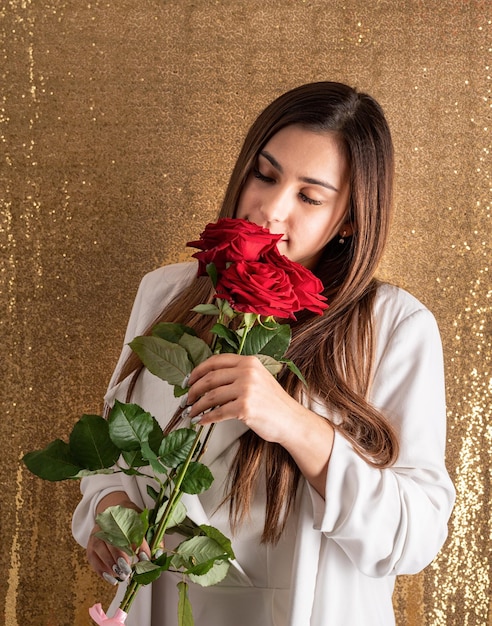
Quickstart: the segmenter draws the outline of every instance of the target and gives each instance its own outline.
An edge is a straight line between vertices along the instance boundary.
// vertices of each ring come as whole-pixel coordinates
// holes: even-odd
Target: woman
[[[322,82],[301,86],[281,96],[265,109],[249,131],[227,188],[220,216],[246,219],[283,236],[278,246],[281,253],[311,269],[322,281],[331,307],[321,316],[302,313],[292,327],[293,340],[288,353],[308,380],[307,392],[293,375],[285,373],[277,382],[253,356],[217,355],[198,366],[190,375],[187,413],[204,424],[219,422],[204,460],[216,478],[211,490],[186,500],[188,515],[198,523],[209,522],[231,537],[238,562],[224,582],[213,588],[192,587],[190,594],[197,626],[219,625],[305,626],[388,626],[394,623],[391,597],[396,575],[418,572],[434,558],[445,539],[455,494],[444,464],[445,414],[442,354],[438,329],[430,312],[408,293],[373,278],[386,242],[390,218],[393,169],[392,139],[382,110],[371,97],[339,83]],[[207,278],[196,278],[195,264],[180,264],[153,271],[141,281],[125,341],[145,332],[157,321],[184,321],[205,338],[210,320],[190,313],[193,306],[213,297]],[[93,536],[95,515],[111,505],[150,506],[145,485],[128,475],[86,479],[81,487],[84,495],[74,517],[74,535],[88,549],[88,558],[97,573],[113,583],[126,575],[125,555]],[[110,406],[115,398],[138,403],[157,417],[165,429],[177,406],[170,387],[141,368],[137,358],[125,346],[105,400]],[[176,623],[176,581],[171,573],[141,591],[127,621],[128,625],[165,626]]]

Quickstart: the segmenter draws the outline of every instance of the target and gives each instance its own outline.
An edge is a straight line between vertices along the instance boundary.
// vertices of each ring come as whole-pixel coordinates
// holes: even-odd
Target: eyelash
[[[260,170],[256,168],[253,168],[253,173],[256,178],[263,182],[267,183],[271,183],[275,182],[273,178],[266,176],[260,172]],[[300,191],[299,195],[302,201],[308,204],[313,205],[320,205],[323,203],[318,200],[314,200],[310,198],[301,192]]]
[[[262,174],[259,169],[255,168],[254,167],[253,172],[255,177],[263,182],[268,182],[266,183],[274,182],[274,179],[273,179]]]

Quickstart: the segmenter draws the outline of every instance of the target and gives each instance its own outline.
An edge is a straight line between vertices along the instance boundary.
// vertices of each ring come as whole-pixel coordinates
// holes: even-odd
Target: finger
[[[235,354],[231,354],[222,354],[214,355],[200,364],[191,372],[188,383],[190,387],[198,380],[210,372],[220,369],[232,368],[236,366],[241,358],[245,358]]]
[[[108,582],[113,584],[127,580],[131,573],[131,565],[128,556],[123,552],[98,538],[93,536],[90,541],[87,549],[88,561],[98,575],[102,576]]]
[[[188,393],[187,404],[191,405],[200,397],[219,387],[231,384],[239,379],[244,383],[252,376],[257,377],[263,367],[260,362],[256,357],[232,355],[226,355],[217,355],[217,357],[223,356],[228,358],[222,359],[212,357],[193,370],[190,380],[190,387]],[[214,360],[210,367],[206,366],[207,362]]]
[[[144,561],[152,559],[151,558],[151,551],[149,546],[146,540],[144,540],[140,546],[138,548],[136,552],[140,561]]]
[[[189,410],[188,414],[192,418],[198,414],[213,409],[218,406],[223,405],[234,400],[237,396],[237,392],[234,378],[226,375],[221,375],[213,374],[210,379],[204,380],[202,384],[197,384],[189,398]]]
[[[217,406],[212,409],[203,412],[199,412],[196,416],[192,417],[191,422],[194,424],[199,424],[203,426],[219,422],[237,418],[237,413],[230,409],[232,403],[229,403],[225,406]]]

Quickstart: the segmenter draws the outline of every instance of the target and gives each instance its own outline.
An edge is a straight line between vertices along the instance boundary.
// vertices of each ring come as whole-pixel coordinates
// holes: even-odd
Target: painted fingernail
[[[203,412],[197,415],[190,420],[191,424],[195,425],[195,424],[199,423],[204,414]]]
[[[161,557],[164,553],[164,551],[163,550],[159,548],[160,549],[156,550],[155,557],[157,559]]]
[[[113,577],[113,576],[106,572],[103,572],[102,575],[103,579],[110,584],[114,586],[118,583],[117,579]]]
[[[187,375],[186,375],[181,384],[181,387],[184,389],[188,387],[189,380],[190,378],[190,374],[189,374]]]
[[[181,416],[183,419],[187,419],[191,411],[191,407],[189,406],[187,406],[183,411],[181,415]]]
[[[140,562],[141,561],[150,561],[149,557],[148,556],[144,551],[140,552],[138,556]]]
[[[186,407],[188,398],[188,393],[186,393],[186,394],[182,396],[180,402],[179,406],[184,409]]]
[[[113,565],[112,569],[115,575],[116,580],[119,582],[124,582],[128,577],[116,566],[118,565]]]
[[[120,571],[123,575],[128,576],[130,575],[132,571],[131,568],[128,563],[123,557],[119,557],[117,561],[117,566]]]

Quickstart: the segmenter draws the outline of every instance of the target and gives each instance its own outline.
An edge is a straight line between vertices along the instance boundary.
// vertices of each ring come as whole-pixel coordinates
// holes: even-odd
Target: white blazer
[[[446,423],[442,347],[434,316],[409,293],[384,283],[378,290],[374,306],[377,340],[373,383],[369,401],[391,421],[400,436],[400,455],[395,465],[387,469],[375,469],[358,456],[344,437],[336,432],[323,498],[305,482],[300,486],[297,509],[278,547],[260,546],[258,537],[263,527],[261,489],[258,498],[260,515],[231,539],[238,558],[226,582],[206,589],[191,584],[190,593],[197,626],[393,626],[392,594],[396,575],[417,573],[433,560],[447,536],[447,524],[456,495],[444,464]],[[199,496],[184,496],[189,516],[198,523],[210,523],[227,532],[227,512],[215,512],[237,439],[247,428],[238,421],[223,422],[215,429],[205,460],[215,476],[214,488]],[[137,293],[125,339],[125,344],[141,333],[196,274],[196,263],[183,263],[157,269],[144,277]],[[73,535],[85,547],[93,526],[97,502],[112,490],[124,490],[138,506],[152,506],[145,488],[152,481],[119,474],[82,479],[81,488],[83,496],[73,516]],[[141,589],[128,617],[127,626],[174,626],[176,622],[177,577],[166,573],[154,584]],[[138,380],[131,401],[141,405],[165,425],[178,404],[169,385],[145,371]],[[105,399],[111,404],[115,398],[125,402],[128,380],[114,386],[117,373],[131,350],[125,345]],[[330,419],[324,406],[315,403],[309,408]],[[122,584],[112,605],[115,610],[124,593]]]

